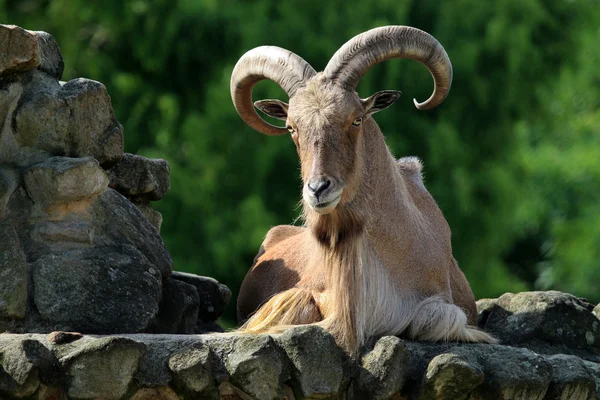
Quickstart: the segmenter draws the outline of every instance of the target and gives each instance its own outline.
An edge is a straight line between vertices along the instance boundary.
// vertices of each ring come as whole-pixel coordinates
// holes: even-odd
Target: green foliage
[[[454,252],[478,297],[498,295],[506,291],[557,288],[600,301],[597,286],[600,280],[600,109],[599,31],[600,9],[594,0],[506,0],[494,2],[459,0],[450,2],[381,0],[376,2],[305,1],[117,0],[90,2],[83,0],[0,0],[0,15],[4,21],[53,34],[61,46],[66,62],[65,80],[83,76],[105,82],[126,133],[126,151],[169,160],[172,170],[172,191],[156,206],[164,215],[163,236],[173,256],[176,269],[213,276],[237,290],[268,228],[295,221],[300,187],[297,156],[288,137],[264,137],[243,124],[230,104],[229,77],[234,64],[246,50],[269,43],[293,50],[319,70],[345,41],[367,29],[388,24],[414,25],[431,33],[443,43],[454,65],[454,83],[447,102],[433,112],[419,112],[412,105],[412,98],[425,99],[433,89],[427,69],[409,60],[394,60],[375,67],[357,88],[363,98],[380,89],[401,89],[406,96],[376,118],[397,156],[416,155],[424,160],[427,184],[453,229]],[[255,90],[255,98],[286,98],[275,84],[260,83]]]

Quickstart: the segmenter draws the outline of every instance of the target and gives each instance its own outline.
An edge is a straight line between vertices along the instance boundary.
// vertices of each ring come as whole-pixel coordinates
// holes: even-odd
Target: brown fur
[[[253,265],[242,285],[238,302],[239,317],[243,321],[253,314],[242,329],[253,332],[274,332],[295,324],[318,323],[331,332],[341,346],[354,354],[368,337],[376,335],[405,334],[412,338],[430,340],[495,341],[490,336],[468,325],[477,321],[474,297],[464,276],[452,255],[449,227],[437,205],[423,184],[420,161],[415,158],[394,159],[386,145],[383,136],[371,115],[375,97],[361,101],[355,93],[334,84],[318,74],[292,97],[287,112],[287,124],[295,130],[292,136],[300,158],[302,171],[305,227],[275,227],[269,232]],[[338,196],[339,202],[322,210],[314,196],[308,188],[308,181],[323,176],[328,177],[332,183],[322,196],[327,199]],[[362,124],[352,124],[362,117]]]

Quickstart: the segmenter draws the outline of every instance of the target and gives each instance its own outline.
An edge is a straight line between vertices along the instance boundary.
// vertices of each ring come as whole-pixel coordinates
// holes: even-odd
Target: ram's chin
[[[330,213],[336,208],[340,201],[341,195],[332,200],[323,202],[315,203],[307,202],[310,208],[317,213],[321,215],[325,215]]]

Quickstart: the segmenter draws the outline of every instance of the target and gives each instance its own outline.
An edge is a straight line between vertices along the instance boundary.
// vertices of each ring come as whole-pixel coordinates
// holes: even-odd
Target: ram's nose
[[[315,197],[319,198],[321,194],[327,190],[331,186],[332,180],[327,175],[324,175],[311,178],[307,184],[307,187],[311,195],[315,196]]]

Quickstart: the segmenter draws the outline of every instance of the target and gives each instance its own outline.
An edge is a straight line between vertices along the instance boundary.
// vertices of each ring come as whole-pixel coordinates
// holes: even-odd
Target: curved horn
[[[262,46],[251,50],[244,54],[237,63],[233,70],[230,84],[231,96],[235,107],[239,115],[249,126],[266,135],[280,135],[287,132],[286,128],[277,127],[266,122],[256,112],[252,100],[252,89],[257,82],[265,79],[269,79],[279,84],[289,97],[293,96],[297,89],[303,85],[309,78],[316,74],[315,70],[304,60],[292,52],[275,46]]]
[[[424,64],[429,70],[434,80],[434,92],[425,102],[419,103],[414,99],[415,106],[421,110],[433,108],[440,104],[445,98],[450,88],[452,79],[452,67],[448,55],[439,42],[432,36],[425,32],[415,28],[404,26],[387,26],[370,30],[356,36],[344,44],[332,57],[324,71],[324,75],[328,78],[349,86],[354,89],[364,74],[375,65],[393,58],[408,58],[416,60]]]

